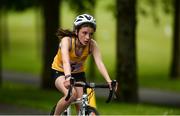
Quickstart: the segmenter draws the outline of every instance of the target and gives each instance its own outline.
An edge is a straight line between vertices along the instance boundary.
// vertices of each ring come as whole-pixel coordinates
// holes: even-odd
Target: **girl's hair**
[[[78,26],[74,27],[73,31],[71,31],[67,29],[65,29],[65,30],[61,28],[59,29],[58,30],[56,34],[57,36],[60,40],[64,37],[75,37],[76,39],[77,36],[75,32],[77,30],[78,33],[79,31],[82,27],[90,27],[94,29],[95,32],[96,29],[93,24],[89,23],[84,23]]]
[[[65,29],[65,30],[60,28],[60,30],[59,28],[56,34],[57,36],[60,40],[64,37],[77,37],[77,35],[75,34],[76,33],[67,29]]]

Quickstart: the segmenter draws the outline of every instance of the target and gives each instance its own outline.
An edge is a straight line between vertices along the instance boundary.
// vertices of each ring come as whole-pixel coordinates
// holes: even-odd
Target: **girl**
[[[61,39],[60,43],[59,44],[59,48],[57,53],[52,64],[52,69],[54,73],[54,77],[56,78],[55,83],[56,88],[65,95],[58,101],[55,111],[55,115],[61,114],[68,106],[70,103],[76,99],[81,97],[83,93],[83,91],[81,87],[77,87],[73,90],[73,94],[71,98],[67,101],[65,101],[65,98],[67,94],[68,90],[69,81],[70,77],[75,77],[73,78],[77,81],[81,81],[85,82],[86,81],[84,64],[87,58],[91,53],[100,72],[111,88],[111,80],[107,71],[101,58],[101,55],[96,42],[93,38],[93,34],[95,33],[96,29],[96,22],[94,18],[90,15],[86,14],[82,14],[82,15],[77,16],[74,22],[74,27],[72,32],[68,30],[61,30],[63,29],[58,30],[57,36]],[[79,106],[76,106],[77,111],[79,108]]]

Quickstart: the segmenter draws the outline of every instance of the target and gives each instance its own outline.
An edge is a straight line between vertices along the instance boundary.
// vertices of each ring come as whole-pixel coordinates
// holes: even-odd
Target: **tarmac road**
[[[47,115],[50,113],[42,111],[35,109],[27,107],[20,106],[4,103],[0,103],[0,115]]]

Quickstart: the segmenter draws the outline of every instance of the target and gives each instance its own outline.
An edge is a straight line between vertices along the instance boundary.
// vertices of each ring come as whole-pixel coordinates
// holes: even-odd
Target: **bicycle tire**
[[[89,106],[87,106],[86,111],[86,115],[90,116],[94,116],[99,115],[99,113],[96,108]]]
[[[56,106],[57,105],[53,106],[53,108],[51,110],[50,115],[54,115],[55,110]],[[67,112],[65,111],[60,115],[66,116],[67,114]]]
[[[56,106],[55,104],[51,110],[50,115],[54,115],[55,110]]]

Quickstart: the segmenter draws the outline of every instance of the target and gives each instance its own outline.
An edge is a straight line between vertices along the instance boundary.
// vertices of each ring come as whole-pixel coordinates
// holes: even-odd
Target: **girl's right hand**
[[[64,84],[64,86],[68,89],[70,85],[70,78],[72,77],[67,77],[69,78],[65,79]]]

